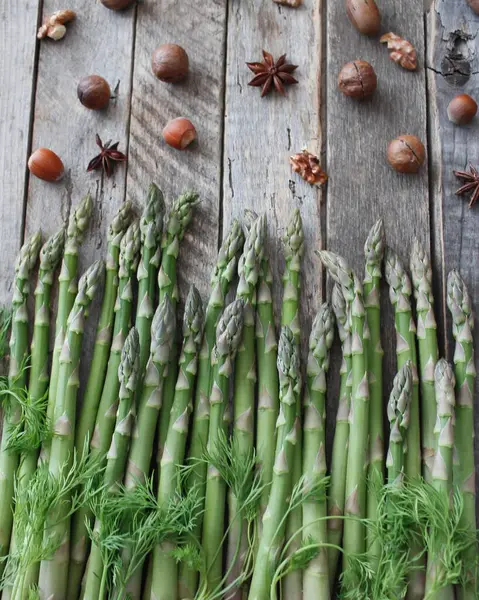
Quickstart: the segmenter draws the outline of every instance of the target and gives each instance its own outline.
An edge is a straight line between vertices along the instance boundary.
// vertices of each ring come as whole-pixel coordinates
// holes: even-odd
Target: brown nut
[[[64,166],[60,158],[52,151],[46,148],[39,148],[31,155],[28,161],[28,167],[31,173],[42,180],[53,182],[60,180],[64,173]]]
[[[106,8],[117,11],[125,10],[134,4],[135,0],[101,0],[101,2]]]
[[[403,173],[417,173],[425,161],[426,152],[423,144],[417,136],[405,134],[399,136],[390,142],[387,151],[387,159],[392,168],[398,172]]]
[[[349,19],[356,29],[362,34],[372,36],[377,35],[379,31],[381,20],[379,10],[374,0],[346,0],[346,8]]]
[[[170,83],[175,83],[184,79],[188,73],[189,67],[189,61],[187,53],[181,46],[174,44],[163,44],[154,50],[152,57],[152,70],[156,77],[162,81]]]
[[[338,79],[338,86],[340,90],[344,95],[361,99],[371,96],[377,88],[377,78],[374,69],[368,62],[360,60],[355,60],[344,65],[339,74]]]
[[[192,123],[187,118],[180,117],[169,122],[163,130],[163,138],[167,144],[179,150],[184,150],[190,143],[196,139],[196,130]]]
[[[479,14],[479,0],[467,0],[468,5],[470,6],[473,11],[477,14]]]
[[[447,110],[447,114],[450,121],[457,125],[462,125],[470,123],[476,114],[478,109],[478,106],[475,100],[467,94],[459,94],[454,97],[449,104]]]
[[[81,103],[87,108],[93,110],[99,110],[105,108],[109,103],[111,96],[111,90],[109,84],[103,77],[96,75],[90,75],[82,78],[79,82],[77,88],[77,96]]]

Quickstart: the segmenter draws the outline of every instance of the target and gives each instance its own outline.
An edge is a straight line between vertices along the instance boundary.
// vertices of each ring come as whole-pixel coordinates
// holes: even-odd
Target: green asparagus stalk
[[[288,498],[292,490],[296,443],[299,426],[299,420],[297,416],[297,405],[301,387],[299,348],[290,327],[284,326],[279,340],[277,365],[280,385],[280,413],[277,423],[277,430],[276,453],[271,491],[268,506],[263,517],[263,526],[258,549],[250,591],[248,596],[248,600],[269,600],[271,587],[278,556],[282,545],[285,532],[285,518],[288,508]]]
[[[77,288],[78,254],[80,245],[89,222],[93,208],[92,197],[88,194],[79,204],[70,217],[67,230],[62,264],[60,274],[58,279],[59,285],[57,315],[55,329],[55,340],[51,368],[47,410],[48,422],[53,423],[60,363],[59,359],[65,337],[67,321],[75,299]],[[42,445],[41,460],[45,462],[49,462],[50,440],[48,440]]]
[[[105,380],[98,409],[95,415],[96,422],[90,444],[90,454],[92,459],[103,461],[109,449],[114,429],[119,387],[118,374],[119,365],[121,360],[121,352],[131,324],[133,297],[132,281],[138,262],[140,240],[139,225],[136,220],[128,228],[120,243],[119,272],[119,284],[115,306],[115,314],[113,336]],[[77,598],[80,588],[88,553],[89,547],[86,523],[93,518],[88,506],[84,506],[72,517],[71,550],[68,581],[68,598]]]
[[[421,450],[419,404],[419,382],[417,369],[416,328],[412,312],[410,297],[412,290],[411,282],[407,273],[397,254],[391,249],[387,247],[385,255],[385,277],[389,287],[390,301],[394,308],[395,316],[397,365],[399,370],[407,361],[411,361],[411,367],[413,375],[413,387],[410,411],[410,420],[407,432],[407,452],[405,462],[405,471],[407,476],[412,479],[421,477]],[[414,570],[410,575],[407,596],[408,600],[418,600],[424,598],[424,574],[422,567],[424,562],[419,543],[411,549],[412,555],[418,557]]]
[[[300,279],[301,263],[304,252],[304,237],[303,226],[300,211],[295,209],[287,226],[283,239],[286,266],[283,276],[283,297],[281,323],[290,327],[295,337],[296,342],[300,345],[300,321],[299,317],[300,295]],[[302,527],[302,510],[299,506],[289,514],[286,529],[286,539],[291,540],[289,546],[289,554],[291,555],[299,549],[301,544],[300,536],[294,534]],[[302,600],[302,574],[300,570],[296,569],[287,574],[283,581],[283,589],[285,596],[291,600]],[[293,472],[293,486],[300,480],[303,471],[302,430],[299,427],[296,445]],[[298,398],[297,415],[302,423],[302,411],[301,398]]]
[[[95,423],[96,414],[100,400],[106,375],[114,324],[114,310],[119,284],[118,272],[119,268],[120,243],[132,219],[131,203],[127,201],[121,207],[109,226],[107,240],[106,273],[102,304],[99,317],[92,359],[83,400],[82,410],[79,417],[75,438],[75,446],[78,454],[84,451],[86,441],[91,439]]]
[[[181,241],[193,215],[193,210],[199,204],[198,193],[188,191],[179,197],[173,205],[168,216],[168,220],[162,242],[162,260],[158,278],[160,303],[165,295],[169,296],[175,312],[179,295],[177,283],[177,262]],[[158,438],[157,469],[158,475],[161,467],[161,458],[169,424],[169,417],[174,397],[177,375],[177,346],[176,339],[172,349],[168,371],[164,387],[163,400],[161,412],[165,418],[160,418],[158,424]]]
[[[305,404],[303,469],[306,489],[311,488],[316,481],[326,476],[326,447],[325,430],[326,408],[326,376],[329,366],[329,353],[334,337],[334,314],[329,304],[325,303],[320,308],[313,323],[309,343],[309,351],[307,373],[307,396]],[[303,519],[303,541],[307,544],[318,544],[319,552],[311,561],[303,573],[303,600],[314,600],[318,598],[330,599],[330,591],[328,567],[328,556],[325,544],[327,544],[327,508],[326,497],[320,501],[312,499],[302,505]]]
[[[179,465],[183,464],[185,455],[189,421],[192,406],[194,386],[197,372],[197,360],[201,344],[204,318],[201,296],[196,288],[192,285],[186,301],[183,328],[183,346],[179,362],[179,373],[177,381],[175,395],[170,418],[170,422],[161,464],[161,472],[158,491],[158,498],[160,505],[166,506],[173,498],[178,488]],[[165,542],[160,546],[155,547],[153,558],[153,575],[151,596],[158,600],[169,600],[177,598],[178,588],[178,567],[176,561],[171,555],[171,543]]]
[[[40,264],[37,285],[35,291],[35,306],[34,329],[31,347],[31,361],[29,393],[32,402],[39,402],[47,393],[49,381],[49,353],[50,311],[51,291],[54,279],[54,274],[59,264],[63,251],[65,236],[65,231],[62,229],[48,239],[40,252]],[[33,448],[22,455],[17,475],[17,483],[16,496],[21,495],[23,487],[29,485],[30,480],[36,470],[39,452],[39,448]],[[24,587],[27,589],[38,582],[38,564],[27,572]],[[11,540],[11,552],[15,552],[15,532],[13,530]],[[6,588],[2,591],[5,599],[10,598],[11,588]]]
[[[121,353],[121,358],[117,376],[120,384],[115,427],[110,448],[107,455],[107,460],[104,478],[104,483],[109,493],[115,494],[123,479],[135,415],[134,398],[139,371],[140,349],[138,332],[134,327],[128,335]],[[106,568],[103,562],[100,547],[93,541],[87,569],[83,600],[106,600]],[[98,520],[95,524],[95,531],[101,531],[102,523]]]
[[[365,551],[365,526],[359,519],[366,517],[367,465],[369,418],[369,397],[367,363],[367,356],[364,346],[365,314],[362,285],[344,260],[331,252],[321,251],[320,256],[332,277],[339,285],[346,300],[351,319],[352,381],[352,399],[349,446],[347,465],[345,496],[345,515],[350,517],[344,521],[344,568],[347,569],[348,559],[351,554],[358,554]]]
[[[103,262],[99,261],[91,266],[80,279],[74,305],[68,318],[65,340],[60,357],[60,367],[53,425],[53,435],[49,465],[50,473],[57,478],[71,470],[73,462],[77,394],[79,385],[79,369],[85,321],[92,301],[104,270]],[[51,514],[46,524],[45,535],[57,549],[50,559],[42,561],[40,567],[39,586],[42,597],[60,600],[67,597],[68,567],[70,548],[70,523],[68,509],[64,504],[61,508],[61,519],[58,514]]]
[[[260,514],[262,518],[267,506],[273,474],[275,450],[276,422],[279,410],[279,383],[276,365],[277,359],[277,342],[274,318],[272,294],[272,275],[267,258],[263,262],[260,272],[257,295],[256,332],[256,345],[258,376],[257,440],[257,456],[261,471],[262,482],[264,487],[261,497],[261,509]]]
[[[12,306],[13,310],[10,343],[10,355],[8,379],[10,388],[25,388],[27,383],[27,372],[25,368],[28,352],[29,319],[27,302],[30,290],[29,280],[38,257],[41,243],[41,235],[38,231],[25,243],[21,249],[16,262]],[[13,508],[12,504],[14,489],[14,480],[19,461],[18,453],[8,451],[8,444],[13,428],[20,418],[20,407],[12,399],[12,404],[4,414],[3,423],[3,430],[0,449],[0,472],[2,476],[0,480],[0,558],[5,559],[8,553],[13,523]],[[5,563],[3,560],[0,564],[0,575],[3,571]]]
[[[454,358],[454,366],[456,385],[456,397],[457,403],[455,411],[456,421],[455,425],[457,433],[455,440],[455,446],[457,453],[457,461],[454,465],[454,482],[461,490],[464,506],[460,524],[474,535],[476,531],[476,512],[475,507],[476,491],[475,487],[474,440],[474,425],[473,402],[476,371],[475,372],[474,352],[472,332],[474,325],[474,321],[470,297],[466,286],[457,271],[453,271],[448,275],[447,288],[447,301],[453,324],[453,333],[456,343]],[[477,587],[476,572],[468,569],[468,580],[465,586],[457,590],[458,600],[472,600],[475,596],[475,591]],[[477,546],[472,545],[464,557],[467,566],[474,565],[476,558]]]
[[[417,332],[419,356],[421,407],[422,470],[424,478],[428,483],[432,483],[432,466],[434,461],[435,445],[434,429],[436,418],[436,402],[434,386],[434,371],[438,358],[437,326],[434,314],[434,302],[432,286],[432,271],[429,258],[420,243],[416,240],[411,250],[410,266],[416,302],[417,320]]]
[[[408,360],[398,372],[394,379],[387,409],[387,414],[390,425],[390,431],[389,446],[386,463],[388,475],[388,483],[398,486],[403,484],[404,478],[405,455],[407,450],[406,441],[406,433],[410,420],[410,407],[413,385],[411,364]]]
[[[194,405],[191,436],[188,454],[188,461],[193,465],[191,475],[188,479],[187,484],[188,488],[197,489],[199,498],[204,498],[206,485],[206,463],[200,460],[207,445],[209,426],[209,398],[211,387],[211,359],[216,337],[216,328],[225,304],[225,297],[236,273],[238,258],[244,243],[244,236],[239,222],[235,219],[232,224],[231,228],[219,251],[217,261],[211,279],[211,294],[206,311],[203,341],[198,363],[198,374]],[[198,583],[198,572],[188,567],[184,562],[179,565],[179,598],[194,598]],[[202,519],[202,513],[198,516],[196,528],[193,533],[197,539],[201,539]]]
[[[134,432],[127,465],[125,479],[125,485],[128,490],[132,490],[145,482],[148,477],[153,450],[156,427],[164,398],[164,386],[170,362],[169,363],[176,333],[176,317],[170,297],[166,295],[160,303],[152,321],[150,355],[143,383],[142,391],[138,406],[138,417]],[[127,584],[126,591],[134,598],[139,598],[141,590],[142,576],[142,564],[133,574]],[[129,552],[126,548],[123,559],[125,564],[129,563]]]
[[[445,359],[440,359],[437,363],[435,370],[435,387],[437,406],[437,417],[435,430],[437,442],[437,448],[432,469],[433,486],[451,502],[451,496],[453,476],[454,423],[455,413],[455,379],[452,367]],[[428,599],[435,600],[454,600],[455,596],[453,584],[448,584],[444,586],[437,584],[441,577],[441,558],[440,553],[436,555],[428,554],[426,586],[426,594]],[[444,538],[444,544],[448,541]]]
[[[238,453],[244,457],[248,456],[254,448],[254,426],[256,377],[255,322],[256,288],[263,256],[266,227],[265,217],[261,216],[252,223],[245,241],[244,250],[239,262],[238,269],[239,280],[236,298],[244,299],[244,321],[242,342],[237,352],[234,379],[233,411],[234,415],[233,434]],[[229,529],[227,559],[229,572],[228,583],[235,581],[241,572],[245,552],[247,548],[246,523],[237,517],[239,509],[235,496],[230,489],[228,500],[229,512]],[[239,600],[241,596],[241,590],[232,591],[231,598]]]
[[[381,343],[380,298],[381,268],[384,254],[385,238],[383,222],[380,218],[375,224],[371,230],[366,241],[364,250],[365,256],[364,299],[370,338],[367,346],[370,401],[369,426],[369,458],[367,500],[367,517],[373,523],[377,518],[377,492],[384,483],[384,446],[382,368],[383,351]],[[380,543],[371,533],[374,529],[368,528],[367,550],[377,571],[377,563],[380,552]]]
[[[216,341],[212,356],[212,363],[213,367],[210,400],[210,424],[208,440],[208,450],[214,450],[221,435],[225,431],[224,417],[229,398],[229,390],[235,357],[242,338],[244,318],[244,303],[242,299],[237,299],[226,308],[218,324],[216,332]],[[222,577],[222,542],[224,531],[224,512],[226,500],[226,487],[217,470],[211,464],[208,469],[206,486],[205,509],[203,520],[202,542],[205,558],[207,573],[207,582],[203,582],[211,592],[220,584]]]
[[[138,331],[140,340],[140,378],[142,378],[149,358],[151,337],[150,333],[152,320],[154,314],[157,286],[157,277],[161,256],[161,240],[165,207],[163,195],[158,187],[153,182],[149,189],[146,204],[140,220],[141,242],[141,258],[139,263],[137,276],[138,282],[138,305],[135,325]]]
[[[352,376],[351,365],[351,336],[350,331],[351,325],[346,301],[339,285],[334,283],[332,293],[331,304],[335,314],[338,331],[342,346],[342,362],[340,370],[340,385],[338,406],[336,418],[336,426],[333,442],[328,507],[328,541],[331,545],[328,549],[328,566],[331,590],[334,584],[340,555],[339,547],[342,541],[344,519],[341,518],[344,513],[346,478],[349,438]]]

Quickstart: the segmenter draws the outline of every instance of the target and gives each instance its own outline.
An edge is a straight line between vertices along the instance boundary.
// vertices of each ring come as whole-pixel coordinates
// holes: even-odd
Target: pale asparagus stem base
[[[328,502],[328,517],[341,517],[344,513],[346,474],[350,427],[349,420],[351,400],[352,372],[350,322],[344,297],[339,285],[335,283],[332,293],[332,307],[335,314],[338,331],[342,346],[342,362],[340,370],[340,385],[338,406],[332,452],[330,482]],[[336,577],[340,552],[336,547],[341,546],[344,520],[340,518],[329,518],[328,523],[328,543],[332,545],[328,549],[328,565],[330,584],[330,588],[333,588]]]

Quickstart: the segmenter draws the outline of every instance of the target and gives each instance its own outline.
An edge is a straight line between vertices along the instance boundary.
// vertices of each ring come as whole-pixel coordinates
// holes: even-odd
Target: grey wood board
[[[447,107],[451,99],[458,93],[467,93],[478,100],[479,94],[479,82],[476,76],[479,70],[478,49],[479,17],[461,0],[436,0],[429,12],[427,21],[429,46],[427,54],[431,144],[431,198],[437,286],[436,296],[440,310],[441,333],[445,338],[447,359],[452,360],[454,352],[450,315],[445,307],[447,275],[451,269],[458,269],[468,287],[477,317],[479,290],[479,272],[477,260],[479,245],[477,234],[479,227],[479,206],[468,209],[468,196],[460,197],[454,193],[462,184],[453,174],[453,170],[465,170],[469,162],[476,166],[479,162],[479,148],[477,142],[479,123],[477,117],[469,126],[457,127],[447,119]],[[479,431],[479,409],[477,401],[479,385],[476,379],[475,407],[476,445],[476,475],[479,474],[479,447],[477,442]],[[476,368],[479,369],[478,351],[479,330],[476,325],[474,336],[476,352]],[[455,61],[464,60],[456,65],[450,75],[451,61],[455,54]],[[470,70],[471,77],[462,76]]]
[[[305,257],[303,262],[302,315],[303,331],[308,333],[312,315],[321,303],[321,270],[313,251],[321,247],[321,189],[308,184],[290,170],[289,156],[300,151],[306,145],[311,152],[319,155],[321,150],[320,88],[321,70],[321,33],[320,4],[319,0],[307,0],[299,9],[289,9],[270,2],[230,0],[228,23],[224,143],[223,224],[226,230],[234,217],[242,218],[246,208],[268,215],[269,251],[274,280],[275,313],[279,316],[279,305],[282,294],[281,275],[284,267],[281,239],[294,207],[300,207],[305,231]],[[247,86],[253,75],[244,63],[261,61],[263,48],[272,53],[275,59],[286,52],[288,62],[299,65],[294,74],[299,84],[286,87],[286,96],[282,97],[274,91],[264,98],[260,98],[260,88]],[[306,333],[302,341],[307,342]]]
[[[68,8],[77,12],[77,19],[68,25],[66,37],[57,42],[46,39],[41,42],[38,70],[32,148],[49,147],[61,157],[65,166],[65,178],[54,185],[30,176],[26,212],[26,234],[41,227],[44,238],[66,224],[71,210],[89,190],[95,203],[92,220],[80,252],[79,273],[83,272],[94,260],[105,257],[107,227],[125,197],[126,167],[120,164],[111,179],[103,178],[99,172],[87,173],[86,168],[90,159],[100,151],[94,140],[97,132],[104,141],[120,141],[119,149],[126,152],[128,142],[133,36],[135,16],[134,10],[119,13],[105,8],[99,3],[70,0]],[[101,75],[109,82],[112,90],[119,84],[117,98],[103,111],[88,110],[77,100],[77,85],[80,77],[92,74]],[[89,355],[92,346],[100,302],[94,302],[86,330],[85,355]],[[46,0],[43,4],[44,15],[49,15],[59,7],[53,0]],[[83,363],[82,372],[83,383],[89,366]]]
[[[2,260],[0,264],[0,304],[10,304],[15,259],[22,242],[26,171],[26,161],[29,145],[34,79],[36,36],[39,0],[30,0],[20,3],[15,0],[4,0],[0,9],[0,138],[2,142],[0,149],[0,237],[2,248]]]
[[[145,0],[138,7],[130,136],[130,163],[128,171],[127,196],[139,204],[150,181],[155,181],[163,191],[168,205],[187,188],[198,191],[201,201],[181,247],[178,271],[181,299],[185,299],[189,284],[194,283],[205,298],[209,295],[209,275],[215,261],[218,241],[221,187],[221,174],[224,50],[226,27],[226,3],[221,0],[195,4],[163,0],[159,1]],[[176,43],[184,47],[189,56],[190,72],[186,80],[177,84],[167,84],[156,79],[151,68],[151,56],[154,49],[162,43]],[[183,152],[166,145],[162,137],[162,130],[169,120],[177,117],[188,117],[197,128],[198,140]]]
[[[429,206],[427,165],[417,175],[404,175],[394,172],[387,163],[386,154],[389,141],[404,133],[416,135],[426,144],[426,93],[424,59],[424,33],[422,3],[385,0],[379,4],[382,17],[381,33],[392,31],[408,39],[417,48],[418,68],[416,72],[406,71],[390,60],[388,49],[375,38],[369,38],[358,33],[348,20],[343,2],[327,2],[326,42],[327,51],[326,134],[327,171],[330,177],[327,190],[327,248],[344,255],[359,276],[363,277],[364,263],[363,247],[369,230],[378,218],[384,218],[387,242],[400,256],[407,266],[412,241],[416,236],[427,248],[429,244]],[[338,74],[345,63],[358,59],[366,60],[374,67],[379,85],[372,98],[362,101],[343,96],[337,88]],[[386,403],[396,368],[394,323],[386,286],[382,287],[382,324],[385,382],[384,399]],[[336,404],[334,394],[328,400],[328,431],[331,436]],[[334,360],[333,371],[338,366]]]

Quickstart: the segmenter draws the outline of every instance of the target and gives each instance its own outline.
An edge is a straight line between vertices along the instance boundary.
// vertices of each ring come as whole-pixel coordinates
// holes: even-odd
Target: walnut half
[[[325,184],[328,178],[327,174],[323,170],[320,165],[318,157],[308,151],[305,148],[303,151],[290,157],[290,161],[293,171],[299,174],[304,180],[312,185],[321,185]]]
[[[47,37],[56,41],[62,39],[66,33],[66,29],[65,24],[75,19],[76,15],[75,11],[64,9],[66,10],[60,10],[45,18],[43,24],[39,29],[37,34],[37,38],[40,39]]]

